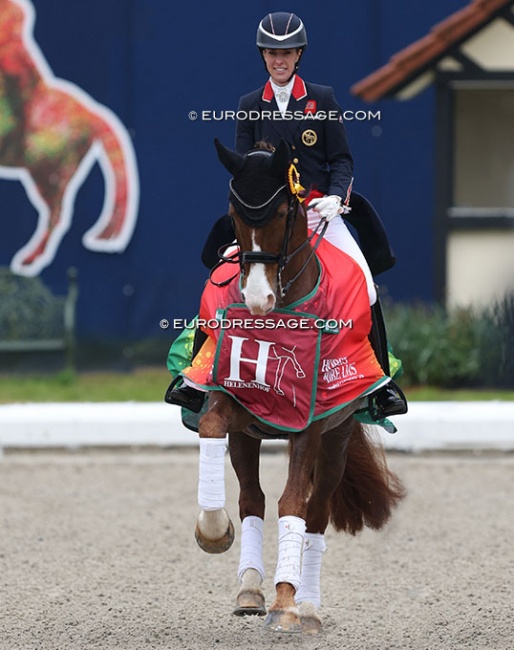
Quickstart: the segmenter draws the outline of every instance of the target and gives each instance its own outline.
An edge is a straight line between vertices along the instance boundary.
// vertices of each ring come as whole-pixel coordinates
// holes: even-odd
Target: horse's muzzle
[[[276,299],[274,294],[270,293],[259,298],[256,296],[251,299],[248,298],[243,290],[243,299],[250,312],[254,316],[264,316],[273,310],[276,303]]]

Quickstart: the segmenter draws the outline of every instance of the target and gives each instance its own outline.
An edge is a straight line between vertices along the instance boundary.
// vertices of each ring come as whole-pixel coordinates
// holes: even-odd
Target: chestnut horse
[[[242,526],[239,574],[240,585],[234,613],[266,615],[265,626],[274,631],[316,633],[322,628],[319,610],[321,557],[325,547],[324,534],[329,522],[339,531],[355,534],[366,526],[379,531],[389,519],[393,508],[405,495],[400,479],[386,466],[383,450],[369,440],[364,428],[353,415],[363,404],[362,397],[310,423],[303,431],[285,432],[258,419],[224,390],[209,391],[208,406],[198,425],[200,439],[199,514],[195,533],[198,544],[207,552],[218,553],[229,549],[234,537],[234,527],[225,509],[224,460],[227,431],[230,459],[240,484],[239,510]],[[319,272],[313,237],[308,233],[305,209],[301,203],[298,180],[291,176],[288,146],[282,142],[275,152],[257,148],[243,157],[215,141],[220,161],[233,176],[230,186],[230,214],[233,218],[239,251],[241,296],[251,316],[262,316],[301,300],[315,288]],[[279,535],[274,601],[267,611],[263,592],[262,526],[265,513],[265,498],[259,482],[259,456],[262,439],[287,436],[289,443],[289,466],[286,486],[278,503]]]

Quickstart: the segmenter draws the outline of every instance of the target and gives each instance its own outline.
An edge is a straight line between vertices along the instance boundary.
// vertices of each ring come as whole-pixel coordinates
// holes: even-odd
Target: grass
[[[143,368],[128,372],[94,372],[72,373],[65,371],[50,375],[17,374],[7,375],[0,375],[0,403],[41,402],[113,402],[126,401],[153,402],[162,401],[171,378],[165,367],[160,368]]]
[[[0,403],[47,402],[118,402],[123,401],[156,402],[163,401],[164,394],[171,378],[165,367],[139,368],[131,372],[92,372],[72,373],[65,371],[50,375],[0,374]],[[421,386],[421,387],[404,388],[409,401],[439,401],[514,400],[514,391],[500,390],[452,390]]]
[[[420,386],[416,387],[411,387],[404,390],[409,401],[489,401],[493,400],[510,401],[514,401],[514,391],[510,390],[490,389],[491,390],[481,389],[474,390],[466,389],[455,389],[455,390],[426,386]]]

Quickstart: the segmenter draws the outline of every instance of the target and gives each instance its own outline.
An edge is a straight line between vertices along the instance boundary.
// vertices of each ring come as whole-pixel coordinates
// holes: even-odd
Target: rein
[[[276,263],[278,267],[277,272],[277,284],[280,289],[281,297],[284,297],[294,282],[300,277],[307,267],[322,239],[328,226],[328,222],[322,218],[313,232],[291,253],[287,254],[288,243],[292,236],[298,212],[299,202],[298,197],[292,196],[288,207],[286,229],[281,251],[278,255],[262,251],[246,251],[242,253],[238,252],[231,256],[225,255],[225,251],[235,244],[232,243],[226,244],[218,250],[219,262],[210,270],[209,281],[216,286],[221,287],[226,286],[239,275],[245,275],[244,265],[253,263],[272,264]],[[317,242],[311,248],[311,252],[296,275],[283,286],[282,282],[282,273],[287,264],[300,252],[308,245],[309,247],[315,235],[319,235]],[[240,265],[240,271],[224,281],[218,282],[214,281],[212,276],[217,268],[224,263]]]
[[[301,275],[307,267],[307,266],[314,255],[326,231],[328,223],[323,217],[319,222],[316,228],[306,240],[294,251],[288,256],[284,257],[282,269],[279,265],[278,276],[278,286],[280,287],[281,297],[284,297],[291,286]],[[319,231],[319,236],[317,241],[311,248],[311,252],[296,275],[292,278],[283,286],[282,283],[281,272],[290,259],[305,247],[310,244],[312,240],[318,233]]]

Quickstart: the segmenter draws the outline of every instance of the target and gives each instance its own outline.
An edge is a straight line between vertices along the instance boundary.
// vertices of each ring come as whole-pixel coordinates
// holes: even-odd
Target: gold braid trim
[[[287,174],[287,178],[289,186],[290,192],[297,197],[300,202],[303,202],[306,197],[302,194],[305,192],[305,188],[300,184],[300,176],[298,171],[294,164],[291,164],[288,170]]]

